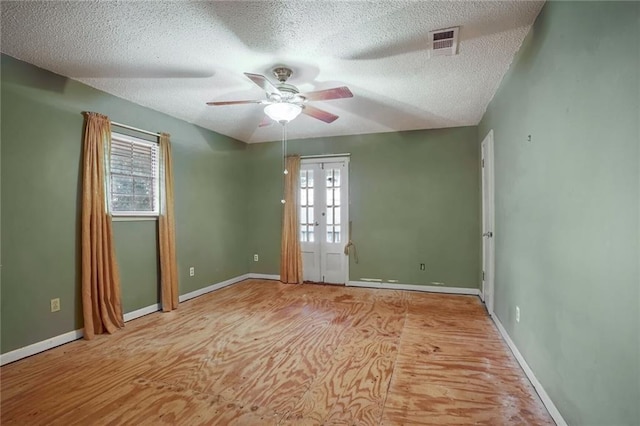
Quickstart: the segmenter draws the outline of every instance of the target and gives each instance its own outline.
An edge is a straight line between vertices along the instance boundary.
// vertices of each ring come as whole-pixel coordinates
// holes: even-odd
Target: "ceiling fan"
[[[258,127],[263,127],[272,124],[271,120],[284,124],[294,119],[301,113],[322,121],[326,123],[333,123],[339,116],[307,104],[311,101],[324,101],[328,100],[353,97],[352,92],[345,86],[304,93],[300,93],[296,87],[286,82],[294,72],[288,67],[276,67],[272,72],[279,82],[275,85],[262,75],[249,73],[244,73],[247,77],[266,92],[266,100],[248,100],[207,102],[207,105],[218,106],[245,104],[258,104],[267,105],[264,109],[266,116]]]

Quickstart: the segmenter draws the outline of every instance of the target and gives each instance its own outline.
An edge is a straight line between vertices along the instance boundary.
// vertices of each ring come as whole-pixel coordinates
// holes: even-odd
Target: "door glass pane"
[[[329,243],[333,243],[333,227],[331,226],[327,226],[327,237],[326,241]]]
[[[313,186],[313,170],[300,170],[300,202],[301,206],[300,211],[300,242],[313,242],[313,232],[314,228],[313,223],[313,208],[308,206],[313,206],[313,189],[310,188]]]
[[[329,169],[325,170],[326,175],[326,207],[326,242],[331,243],[337,243],[341,241],[340,228],[340,196],[341,170],[336,168],[337,169]]]
[[[333,185],[333,170],[327,170],[326,173],[326,187],[332,187]]]
[[[341,186],[340,181],[340,169],[334,169],[333,172],[333,183],[334,187],[339,187]]]
[[[313,226],[309,226],[309,230],[307,236],[308,234],[308,242],[314,242],[314,233],[315,227]]]

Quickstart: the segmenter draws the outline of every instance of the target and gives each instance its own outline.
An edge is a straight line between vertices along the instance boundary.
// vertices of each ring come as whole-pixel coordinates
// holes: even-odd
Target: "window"
[[[112,133],[110,162],[109,199],[110,212],[115,216],[157,216],[159,212],[159,169],[158,165],[159,147],[158,143],[116,133]]]

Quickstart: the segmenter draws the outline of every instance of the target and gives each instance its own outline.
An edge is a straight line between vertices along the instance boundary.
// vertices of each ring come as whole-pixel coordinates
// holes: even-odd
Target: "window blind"
[[[159,148],[157,143],[117,134],[112,134],[110,161],[110,205],[112,213],[137,215],[146,214],[158,214],[159,197],[158,178],[158,154]]]

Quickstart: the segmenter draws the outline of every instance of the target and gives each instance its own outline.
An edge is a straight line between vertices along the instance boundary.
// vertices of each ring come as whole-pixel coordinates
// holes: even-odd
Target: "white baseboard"
[[[141,317],[161,310],[161,304],[157,303],[137,310],[135,311],[124,314],[124,321],[127,322]]]
[[[261,274],[257,273],[249,273],[247,278],[253,279],[257,279],[274,280],[279,281],[280,279],[280,275]]]
[[[83,338],[84,333],[84,329],[78,329],[20,348],[0,355],[0,365],[4,365],[30,356],[67,343]],[[160,310],[161,304],[155,304],[123,315],[126,322]]]
[[[79,329],[62,334],[0,355],[0,365],[4,365],[30,356],[73,341],[82,338],[84,334],[83,329]],[[249,278],[251,274],[245,274],[183,295],[179,297],[179,301],[182,302],[207,293],[233,284]],[[127,322],[132,320],[161,310],[161,304],[158,303],[124,314],[124,321]]]
[[[79,329],[62,334],[0,355],[0,365],[4,365],[18,360],[70,342],[79,339],[83,337],[83,330]],[[370,282],[351,281],[346,285],[353,286],[388,289],[411,290],[446,293],[478,295],[480,290],[474,289],[459,288],[449,287],[439,287],[404,284],[397,284]],[[189,293],[180,296],[178,301],[183,302],[210,292],[239,282],[248,279],[280,280],[280,275],[249,273],[223,281]],[[126,322],[161,310],[161,304],[154,304],[123,315]]]
[[[471,295],[479,295],[479,289],[470,288],[438,286],[432,286],[411,284],[391,283],[387,283],[367,281],[349,281],[347,286],[362,287],[381,289],[404,290],[441,293]]]
[[[522,355],[495,314],[491,315],[491,316],[498,330],[509,347],[537,392],[542,402],[555,422],[559,426],[567,426],[566,422],[555,405],[538,380]]]
[[[219,283],[213,284],[204,288],[179,296],[179,302],[183,302],[221,288],[223,288],[236,283],[244,280],[249,279],[251,274],[245,274],[224,281]]]
[[[83,337],[83,329],[71,331],[33,344],[32,344],[0,355],[0,365],[4,365],[30,356],[47,350],[70,342],[79,339]]]

